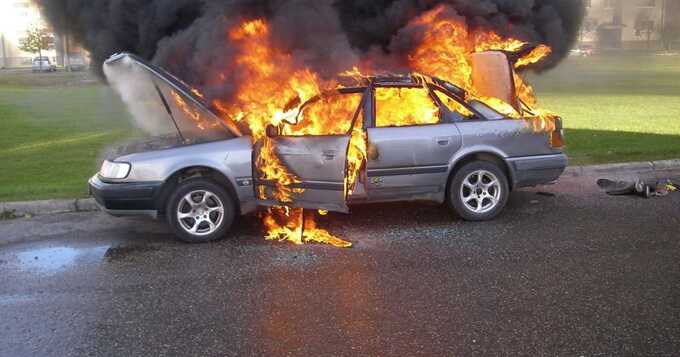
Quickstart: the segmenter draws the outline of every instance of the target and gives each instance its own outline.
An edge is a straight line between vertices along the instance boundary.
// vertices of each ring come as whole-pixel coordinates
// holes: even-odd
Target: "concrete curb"
[[[579,166],[569,166],[565,171],[564,176],[576,177],[583,176],[594,177],[608,175],[629,175],[657,173],[673,170],[680,170],[680,159],[675,159],[671,160],[666,160],[643,162],[620,163],[599,165]]]
[[[0,202],[0,217],[4,218],[21,217],[29,215],[41,215],[62,213],[99,211],[99,209],[93,198],[80,198],[78,199],[46,200],[40,201],[10,202]],[[608,175],[615,175],[619,176],[630,175],[636,175],[656,173],[662,173],[673,170],[680,170],[680,159],[655,161],[623,163],[586,166],[570,166],[565,171],[564,176],[573,177],[585,176],[590,177],[602,177]]]
[[[69,199],[49,200],[14,202],[0,202],[0,213],[3,218],[21,217],[28,216],[77,212],[86,212],[99,210],[98,206],[93,198],[80,198],[76,199]]]

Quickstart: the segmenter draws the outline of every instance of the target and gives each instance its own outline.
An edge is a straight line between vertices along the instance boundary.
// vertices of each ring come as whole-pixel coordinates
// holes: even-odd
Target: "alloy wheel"
[[[494,209],[500,203],[502,186],[499,180],[494,173],[486,170],[476,170],[467,175],[464,179],[460,188],[460,197],[465,207],[472,212],[480,214],[486,213]]]
[[[193,235],[203,236],[208,235],[218,230],[224,219],[225,208],[223,203],[217,195],[207,190],[195,190],[185,195],[179,202],[176,216],[182,228],[187,232]]]

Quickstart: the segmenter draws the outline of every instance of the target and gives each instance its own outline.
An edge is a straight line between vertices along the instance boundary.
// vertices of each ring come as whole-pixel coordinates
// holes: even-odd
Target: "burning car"
[[[514,73],[504,54],[492,51],[479,55],[477,79],[489,84],[478,86],[491,97],[502,99],[527,118],[511,118],[480,100],[467,96],[465,90],[448,81],[417,73],[402,75],[362,76],[354,84],[322,92],[303,102],[291,103],[295,113],[265,128],[266,135],[255,139],[235,121],[226,118],[204,102],[202,96],[173,75],[131,54],[117,54],[106,62],[105,69],[132,86],[120,93],[140,104],[135,110],[155,125],[164,125],[168,136],[124,148],[104,162],[100,171],[89,180],[90,191],[103,210],[113,215],[144,214],[165,218],[180,239],[190,242],[202,242],[222,238],[238,216],[256,211],[258,207],[293,208],[347,213],[352,204],[403,201],[431,201],[446,204],[464,220],[479,221],[492,219],[503,211],[512,189],[554,182],[565,169],[568,160],[562,151],[561,119],[555,119],[552,126],[538,130],[532,125],[533,114],[517,97],[513,83]],[[332,125],[316,126],[313,117],[331,118]]]

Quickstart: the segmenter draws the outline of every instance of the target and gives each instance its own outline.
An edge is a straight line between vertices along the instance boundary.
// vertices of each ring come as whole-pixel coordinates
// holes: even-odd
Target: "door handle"
[[[445,146],[449,144],[450,139],[447,137],[436,137],[435,140],[439,146]]]
[[[322,155],[324,159],[329,161],[334,159],[336,155],[337,152],[333,150],[325,150],[327,151],[323,151]]]

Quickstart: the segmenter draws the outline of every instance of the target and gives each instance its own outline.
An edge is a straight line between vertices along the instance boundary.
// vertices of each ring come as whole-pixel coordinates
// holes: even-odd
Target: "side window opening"
[[[463,119],[472,119],[476,116],[462,104],[441,91],[437,89],[433,89],[433,92],[443,105],[444,104],[449,110],[449,111],[460,116],[462,120]]]
[[[282,129],[282,135],[287,136],[299,136],[344,135],[349,133],[354,118],[362,99],[363,93],[349,93],[345,94],[322,95],[307,102],[302,107],[295,123],[291,124],[286,123]]]
[[[478,100],[473,100],[469,102],[471,107],[472,107],[484,116],[487,120],[499,120],[506,118],[501,114],[484,103]]]
[[[376,119],[376,127],[394,127],[418,125],[433,124],[439,123],[440,119],[440,109],[430,96],[429,92],[426,88],[418,87],[378,87],[375,89]]]

